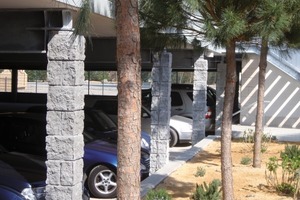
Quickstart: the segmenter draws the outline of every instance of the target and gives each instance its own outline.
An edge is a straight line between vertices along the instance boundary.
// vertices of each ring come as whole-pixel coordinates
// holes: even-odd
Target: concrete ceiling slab
[[[65,3],[53,0],[13,0],[15,1],[9,0],[1,0],[0,9],[4,10],[5,9],[11,9],[15,10],[22,9],[31,9],[35,10],[36,9],[40,10],[45,9],[68,9],[72,11],[73,19],[73,24],[76,19],[77,19],[78,11],[79,11],[78,7]],[[92,13],[90,17],[91,24],[90,31],[90,35],[88,36],[95,37],[115,37],[116,35],[115,24],[115,20],[109,17],[107,17],[103,15],[95,13]],[[65,2],[72,1],[73,3],[73,0],[64,0]]]

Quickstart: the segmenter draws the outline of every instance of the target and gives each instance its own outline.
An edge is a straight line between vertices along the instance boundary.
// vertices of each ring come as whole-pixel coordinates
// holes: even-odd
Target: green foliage
[[[266,178],[268,184],[272,186],[279,192],[289,195],[297,195],[297,193],[300,193],[299,186],[300,188],[300,150],[299,146],[295,145],[286,145],[284,151],[280,153],[281,163],[280,162],[280,161],[277,157],[273,157],[269,158],[269,162],[267,163]],[[281,174],[281,176],[278,175],[279,171]]]
[[[47,79],[47,71],[45,70],[26,70],[27,76],[28,76],[28,80],[29,82],[42,81],[46,81]]]
[[[86,80],[95,81],[103,81],[105,79],[109,79],[109,72],[107,71],[91,71],[89,72],[85,72],[85,78]]]
[[[249,149],[250,147],[252,151],[253,150],[254,138],[255,138],[254,135],[255,133],[253,129],[249,129],[245,131],[244,132],[243,136],[243,140],[247,145],[248,143]],[[262,141],[261,152],[263,153],[267,151],[268,143],[270,143],[273,139],[274,141],[274,136],[273,138],[270,134],[264,133],[262,135],[261,143]]]
[[[206,170],[202,167],[197,167],[197,170],[195,176],[197,177],[201,176],[199,177],[203,177],[206,173]]]
[[[252,161],[252,159],[250,157],[246,156],[247,157],[242,157],[241,162],[239,162],[243,165],[249,165]]]
[[[171,196],[169,195],[165,189],[158,189],[154,190],[150,190],[147,194],[144,200],[171,200]]]
[[[90,15],[92,11],[91,4],[90,0],[82,0],[82,4],[80,8],[80,12],[79,13],[76,22],[75,20],[75,24],[74,35],[82,35],[87,36],[89,35],[89,31],[91,27]]]
[[[193,72],[173,72],[172,75],[171,80],[172,78],[172,83],[176,83],[189,84],[193,84],[193,74],[194,76]]]
[[[284,182],[276,186],[276,191],[279,191],[277,192],[282,193],[288,195],[293,195],[295,193],[296,189],[294,186],[288,183],[284,183]]]
[[[203,184],[199,185],[197,183],[196,188],[196,190],[191,198],[191,199],[196,200],[220,200],[221,198],[221,181],[217,179],[214,179],[208,186],[205,181]]]
[[[253,26],[253,29],[257,30],[261,37],[267,38],[268,40],[273,42],[277,42],[282,38],[284,37],[284,33],[290,29],[291,23],[291,13],[287,12],[288,1],[276,0],[263,0],[260,5],[255,11],[257,19],[259,19],[257,23]]]

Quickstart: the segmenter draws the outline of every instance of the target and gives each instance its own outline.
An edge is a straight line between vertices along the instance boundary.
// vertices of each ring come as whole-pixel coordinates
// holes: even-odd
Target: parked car
[[[169,146],[172,147],[180,143],[187,143],[191,142],[192,132],[193,132],[192,127],[192,123],[193,123],[192,119],[177,115],[175,115],[170,117],[170,139]],[[118,103],[117,96],[86,96],[86,105],[93,107],[95,109],[100,109],[104,111],[115,123],[117,123]],[[141,127],[143,132],[151,133],[151,112],[144,106],[142,106],[141,111]]]
[[[118,134],[117,133],[117,124],[104,112],[100,109],[94,108],[90,108],[86,107],[85,110],[84,128],[85,132],[90,132],[88,133],[92,134],[99,139],[104,140],[109,140],[112,142],[116,143]],[[141,148],[149,152],[151,151],[150,144],[150,137],[146,132],[142,131],[141,134]]]
[[[111,198],[116,196],[117,184],[116,182],[117,178],[116,172],[117,168],[117,147],[115,143],[109,140],[106,141],[97,139],[99,138],[89,132],[85,131],[83,132],[85,145],[84,148],[84,172],[87,176],[86,185],[92,196],[100,198]],[[0,114],[0,129],[6,131],[1,131],[0,136],[0,144],[11,152],[20,152],[28,154],[41,156],[46,159],[46,145],[45,141],[46,131],[46,117],[45,113],[26,113],[4,113]],[[148,177],[150,165],[150,152],[146,149],[141,149],[141,179]]]
[[[31,200],[41,200],[45,199],[45,189],[46,171],[46,167],[38,164],[34,162],[27,158],[10,153],[2,147],[0,150],[0,199],[7,200],[11,199],[18,200],[22,200],[26,199]]]
[[[192,119],[193,115],[193,85],[191,84],[172,84],[171,89],[171,116],[176,115],[184,116]],[[215,124],[215,119],[216,97],[216,90],[208,86],[207,89],[207,97],[206,101],[207,111],[205,115],[205,130],[207,135],[210,134],[214,134]],[[152,97],[151,93],[151,89],[145,89],[143,90],[142,91],[142,104],[149,109],[150,108],[151,108]]]
[[[0,145],[0,200],[45,200],[46,194],[45,190],[46,184],[46,169],[45,160],[40,157],[27,154],[20,153],[14,152],[8,152],[5,148]],[[89,194],[85,188],[83,188],[83,193],[82,200],[90,200]]]

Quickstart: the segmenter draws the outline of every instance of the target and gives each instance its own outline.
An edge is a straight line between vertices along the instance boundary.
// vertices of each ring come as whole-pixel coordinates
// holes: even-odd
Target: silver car
[[[187,143],[191,142],[192,132],[192,126],[193,120],[183,116],[175,115],[170,117],[170,147],[172,147],[179,143]],[[85,102],[87,106],[92,107],[103,110],[111,119],[117,123],[117,115],[118,105],[116,96],[86,96]],[[143,132],[151,133],[151,112],[144,106],[142,106],[141,112],[141,127]]]

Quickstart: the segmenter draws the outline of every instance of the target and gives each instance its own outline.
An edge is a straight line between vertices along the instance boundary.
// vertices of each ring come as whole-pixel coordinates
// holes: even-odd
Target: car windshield
[[[85,129],[91,129],[91,128],[98,131],[110,131],[117,130],[117,126],[103,111],[96,109],[86,109],[85,112]]]

